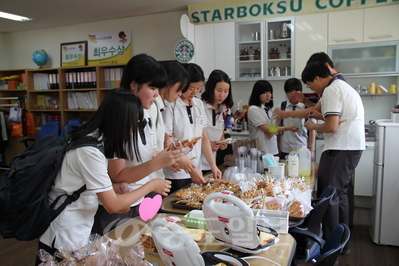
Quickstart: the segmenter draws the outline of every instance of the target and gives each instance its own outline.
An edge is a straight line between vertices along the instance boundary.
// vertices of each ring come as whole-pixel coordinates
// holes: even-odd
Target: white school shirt
[[[67,152],[64,158],[61,169],[56,178],[50,193],[49,192],[50,204],[54,201],[57,196],[67,193],[71,194],[86,184],[87,190],[82,193],[78,199],[67,206],[51,223],[49,227],[39,240],[44,244],[51,247],[54,239],[55,239],[54,247],[58,249],[65,247],[69,247],[80,248],[79,244],[83,244],[87,239],[91,232],[94,221],[94,216],[98,208],[99,201],[96,193],[112,190],[112,183],[108,175],[107,166],[107,161],[103,153],[94,147],[87,146],[72,150]],[[61,199],[57,207],[64,201]]]
[[[203,128],[207,126],[207,121],[204,113],[205,113],[203,104],[201,100],[197,98],[193,98],[191,102],[192,107],[190,108],[193,120],[193,124],[191,124],[188,116],[187,107],[188,105],[182,101],[180,97],[174,102],[167,106],[165,111],[163,112],[166,129],[172,132],[173,137],[181,141],[195,137],[202,137]],[[188,158],[196,158],[192,160],[197,169],[201,170],[201,154],[202,138],[195,145],[192,151],[191,151],[185,156]],[[169,167],[164,167],[165,179],[185,179],[190,178],[190,175],[182,170],[177,173],[172,172]]]
[[[148,111],[150,113],[153,123],[153,128],[152,128],[155,133],[157,142],[156,141],[157,149],[158,151],[162,151],[164,148],[164,143],[165,133],[164,122],[162,114],[162,110],[163,112],[165,108],[164,102],[161,97],[162,96],[158,96]]]
[[[283,126],[296,125],[294,126],[303,125],[299,128],[298,132],[284,131],[280,137],[280,141],[279,146],[281,151],[285,153],[289,153],[292,148],[298,148],[303,146],[307,146],[308,138],[308,131],[304,125],[306,119],[302,118],[297,118],[290,117],[283,119]],[[287,99],[287,103],[285,111],[293,111],[293,104]],[[302,103],[297,103],[296,106],[295,111],[304,109],[307,107]]]
[[[226,106],[224,104],[220,104],[218,110],[216,110],[217,113],[215,121],[215,125],[213,125],[213,111],[212,113],[213,108],[210,104],[204,101],[203,102],[207,124],[206,130],[209,140],[212,141],[220,141],[221,138],[224,130],[224,120],[223,115],[227,110]],[[201,156],[202,166],[202,170],[210,170],[211,168],[207,160],[204,155],[203,153]],[[213,152],[214,157],[216,160],[216,152],[217,151]]]
[[[331,84],[324,89],[323,94],[323,99],[321,102],[321,110],[324,118],[329,115],[339,115],[339,125],[337,131],[333,133],[324,133],[325,143],[324,150],[365,150],[364,118],[364,109],[362,101],[358,93],[346,82],[336,78]]]
[[[137,139],[138,148],[142,162],[137,160],[139,159],[135,157],[125,161],[126,167],[130,167],[139,165],[148,161],[152,159],[153,157],[154,148],[156,148],[156,138],[148,122],[144,129],[144,131],[146,142],[145,146],[142,142],[142,140],[138,130],[137,131],[138,141]],[[128,184],[130,191],[137,189],[144,185],[153,179],[158,178],[164,178],[162,171],[156,171],[138,181]],[[144,108],[144,120],[150,118],[148,111]],[[132,207],[140,204],[144,197],[143,197],[131,205]],[[113,159],[118,159],[117,157]]]
[[[248,108],[247,118],[248,117],[249,136],[251,140],[257,138],[259,139],[259,149],[263,152],[273,154],[273,155],[278,154],[277,136],[275,135],[269,139],[266,138],[266,133],[258,127],[261,125],[266,124],[270,125],[270,119],[273,114],[273,110],[271,109],[268,110],[269,117],[267,116],[266,111],[264,105],[258,106],[253,105]]]

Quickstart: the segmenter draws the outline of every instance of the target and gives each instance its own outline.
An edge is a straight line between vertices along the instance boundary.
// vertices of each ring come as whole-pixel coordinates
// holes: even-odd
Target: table
[[[121,246],[121,252],[135,245],[139,241],[141,234],[149,231],[149,227],[147,223],[143,221],[138,217],[136,217],[127,221],[106,235],[106,237],[113,239],[121,238],[124,242]],[[257,256],[263,257],[276,262],[281,265],[290,265],[296,248],[296,240],[289,234],[285,234],[279,236],[279,241],[267,250],[256,254],[248,254],[244,257]],[[220,251],[228,248],[217,241],[216,241],[211,233],[207,231],[206,236],[203,241],[198,244],[202,252],[205,251]],[[164,266],[164,264],[158,255],[146,253],[146,259],[150,262],[155,262],[159,264],[159,266]],[[255,258],[247,260],[251,266],[269,265],[264,260]],[[171,215],[162,213],[157,215],[152,219],[170,217]],[[178,217],[184,221],[184,217],[180,215]],[[177,266],[183,266],[182,264]]]
[[[163,202],[161,207],[161,211],[167,213],[186,214],[191,210],[174,208],[171,204],[171,200],[177,197],[174,192],[163,199]],[[317,174],[318,164],[316,163],[312,163],[312,174],[309,181],[310,181],[310,186],[313,190],[314,187]],[[222,172],[223,173],[229,166],[222,164],[224,165],[219,166],[219,168]]]

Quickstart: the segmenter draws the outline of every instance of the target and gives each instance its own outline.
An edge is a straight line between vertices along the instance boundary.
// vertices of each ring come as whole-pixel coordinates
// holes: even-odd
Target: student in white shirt
[[[190,83],[188,87],[184,89],[181,97],[167,107],[164,113],[164,118],[166,129],[172,133],[173,137],[182,141],[190,138],[203,137],[195,145],[191,151],[185,156],[181,157],[177,162],[183,170],[175,172],[168,167],[164,168],[165,178],[172,181],[172,192],[179,189],[192,182],[202,184],[206,182],[201,171],[201,155],[203,153],[211,167],[213,177],[217,179],[221,178],[221,173],[216,164],[213,156],[210,142],[205,128],[207,125],[203,104],[201,100],[195,97],[203,89],[205,77],[202,70],[197,64],[186,64],[185,67],[190,77]]]
[[[272,86],[267,80],[260,80],[255,83],[249,99],[249,106],[247,115],[248,119],[249,133],[250,140],[258,138],[259,142],[259,150],[265,153],[269,153],[278,156],[277,138],[276,134],[288,130],[296,133],[299,130],[294,125],[280,126],[276,128],[276,131],[270,132],[270,127],[273,114],[273,102],[272,98],[273,90]]]
[[[164,178],[163,172],[158,170],[171,165],[183,154],[165,149],[160,152],[156,150],[156,137],[153,128],[153,122],[147,110],[153,105],[155,100],[158,95],[158,88],[165,87],[167,78],[166,73],[162,65],[153,58],[145,54],[139,54],[130,59],[125,69],[121,79],[121,84],[122,88],[131,91],[140,98],[143,108],[143,117],[139,120],[138,127],[133,128],[132,135],[135,140],[135,148],[138,152],[136,156],[129,158],[121,158],[117,156],[108,161],[108,172],[113,182],[125,182],[129,184],[129,190],[134,191],[149,182],[150,180],[158,178]],[[93,232],[103,235],[125,221],[138,215],[138,208],[143,198],[141,198],[132,204],[130,210],[126,212],[110,214],[100,206],[95,217],[95,222],[93,226]],[[154,196],[153,193],[148,196]]]
[[[327,238],[335,227],[340,223],[346,223],[349,227],[350,223],[350,193],[348,189],[351,181],[352,175],[360,159],[365,146],[364,121],[364,109],[362,101],[358,93],[346,82],[336,77],[332,76],[327,66],[322,62],[309,62],[302,73],[302,80],[312,90],[319,94],[322,98],[320,104],[311,109],[312,117],[324,120],[324,124],[316,124],[310,120],[306,121],[305,126],[310,130],[316,130],[324,133],[325,143],[323,152],[321,156],[318,171],[318,195],[329,185],[333,186],[337,189],[335,195],[332,199],[323,219],[323,238]],[[349,254],[349,248],[344,248],[346,254]]]
[[[165,87],[159,89],[159,94],[154,103],[150,108],[149,112],[155,123],[153,123],[154,127],[153,128],[156,135],[157,141],[157,150],[160,151],[164,149],[165,138],[167,138],[165,128],[162,112],[166,109],[166,105],[174,102],[177,98],[181,96],[182,90],[188,85],[189,81],[189,76],[187,72],[180,62],[170,62],[163,65],[167,75],[167,82]]]
[[[296,125],[300,129],[296,132],[287,131],[281,134],[279,138],[280,158],[283,159],[288,155],[292,148],[298,148],[303,146],[307,146],[311,153],[314,159],[315,135],[315,131],[313,130],[308,131],[304,126],[305,120],[304,118],[287,117],[287,118],[281,120],[281,125]],[[291,111],[297,111],[302,110],[306,108],[305,104],[298,101],[297,98],[297,94],[302,92],[302,83],[299,79],[291,78],[286,80],[284,84],[284,90],[287,97],[287,101],[282,102],[280,106],[280,110]]]
[[[53,202],[56,197],[65,193],[70,194],[86,184],[87,188],[76,201],[67,206],[57,218],[52,222],[47,230],[39,239],[39,249],[44,249],[52,255],[57,249],[71,247],[79,249],[90,234],[94,220],[94,216],[101,201],[106,211],[110,213],[118,212],[141,198],[152,190],[166,196],[170,189],[170,181],[158,178],[151,181],[134,191],[118,196],[114,191],[107,171],[108,165],[107,160],[117,156],[121,158],[131,158],[139,155],[134,141],[138,137],[131,137],[131,130],[137,127],[138,120],[143,116],[140,99],[131,92],[121,89],[115,89],[109,91],[95,114],[89,121],[72,133],[71,137],[72,141],[88,135],[98,138],[103,143],[104,154],[96,148],[91,146],[81,147],[67,152],[64,158],[61,169],[49,194],[49,204]],[[36,265],[40,264],[41,259],[37,258]]]
[[[230,79],[226,73],[221,70],[213,70],[210,75],[206,83],[205,90],[202,94],[201,97],[203,101],[207,123],[206,131],[210,141],[211,141],[212,151],[215,158],[217,150],[225,150],[229,144],[223,143],[219,144],[220,140],[224,140],[225,117],[232,114],[230,110],[234,103],[232,97],[231,84]],[[206,156],[202,156],[202,172],[209,172],[211,168],[205,157]]]

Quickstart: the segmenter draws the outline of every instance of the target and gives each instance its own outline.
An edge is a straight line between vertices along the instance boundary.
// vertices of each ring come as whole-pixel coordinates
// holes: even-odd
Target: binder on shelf
[[[111,68],[110,71],[110,87],[108,88],[115,88],[115,79],[116,81],[115,76],[115,68]]]
[[[35,73],[33,74],[34,84],[34,90],[48,90],[50,89],[49,74],[45,73]]]
[[[111,69],[107,68],[105,69],[104,70],[104,87],[106,88],[110,88],[110,70]]]

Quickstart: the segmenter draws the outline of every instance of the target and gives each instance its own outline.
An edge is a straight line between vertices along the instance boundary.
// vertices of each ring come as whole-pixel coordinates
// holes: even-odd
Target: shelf
[[[243,61],[239,61],[239,63],[261,63],[261,60],[241,60]]]
[[[278,42],[290,42],[291,40],[291,38],[286,38],[282,39],[276,39],[268,40],[269,43]]]
[[[360,94],[361,97],[372,97],[370,98],[375,97],[391,97],[395,96],[396,98],[397,94],[396,93],[390,94],[384,93],[386,94]]]
[[[247,45],[256,44],[261,45],[261,41],[243,41],[238,43],[241,45]]]
[[[285,61],[290,62],[291,60],[291,58],[282,58],[278,59],[268,59],[269,62],[284,62]]]

